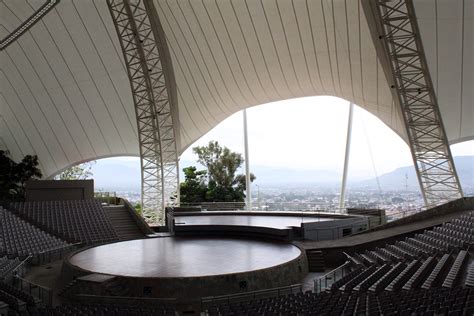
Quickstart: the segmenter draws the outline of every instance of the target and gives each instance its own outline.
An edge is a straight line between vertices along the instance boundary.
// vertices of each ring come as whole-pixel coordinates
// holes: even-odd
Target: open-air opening
[[[256,177],[251,188],[252,210],[271,210],[334,209],[338,207],[340,195],[347,133],[349,102],[335,97],[308,97],[265,104],[247,109],[249,144],[250,170]],[[346,194],[346,208],[384,208],[388,215],[408,211],[415,211],[424,206],[408,146],[398,135],[372,114],[356,106],[354,112]],[[128,199],[138,210],[140,202],[140,165],[138,157],[116,157],[98,160],[87,166],[91,173],[88,177],[95,179],[96,190],[100,196],[118,196]],[[192,149],[197,146],[205,146],[211,141],[218,141],[220,145],[243,155],[244,151],[242,113],[238,112],[223,121],[188,148],[180,157],[180,182],[186,181],[182,169],[193,166],[198,170],[206,169],[198,161]],[[472,140],[451,146],[466,197],[473,195],[472,170]],[[182,206],[200,204],[181,201]],[[236,173],[245,173],[244,163]],[[224,202],[220,207],[226,207]]]

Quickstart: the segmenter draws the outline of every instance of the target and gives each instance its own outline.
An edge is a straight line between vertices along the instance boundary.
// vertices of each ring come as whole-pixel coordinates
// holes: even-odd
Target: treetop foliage
[[[56,180],[81,180],[90,179],[93,175],[92,171],[92,167],[95,163],[95,161],[91,161],[89,162],[88,162],[73,166],[65,170],[55,177]]]
[[[208,169],[197,171],[197,168],[193,166],[183,169],[185,176],[185,181],[180,185],[181,202],[187,203],[210,202],[240,202],[244,201],[246,187],[245,174],[236,175],[237,170],[240,168],[244,161],[241,154],[232,151],[226,147],[222,147],[217,141],[210,141],[207,146],[198,146],[193,148],[193,152],[198,156],[198,162]],[[251,181],[255,180],[255,176],[251,173]]]
[[[10,158],[7,152],[0,150],[0,200],[13,201],[19,201],[24,200],[25,192],[25,183],[31,179],[39,179],[42,177],[42,173],[38,167],[39,163],[37,155],[26,155],[21,162],[17,163]]]

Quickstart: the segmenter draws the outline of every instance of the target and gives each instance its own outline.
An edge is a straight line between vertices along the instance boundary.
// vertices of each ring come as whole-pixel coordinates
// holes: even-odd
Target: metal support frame
[[[247,113],[245,108],[243,111],[243,124],[244,140],[245,158],[246,186],[246,209],[248,210],[252,210],[251,184],[250,173],[249,149],[248,142],[248,138],[247,117]]]
[[[31,15],[14,30],[0,41],[0,51],[1,51],[8,47],[12,43],[14,42],[26,32],[34,25],[40,20],[58,4],[60,0],[46,0],[44,4],[42,5]]]
[[[350,156],[350,151],[352,135],[353,116],[354,104],[350,101],[348,119],[347,135],[346,140],[345,155],[343,173],[340,196],[339,210],[341,213],[345,206],[345,196],[347,180],[348,169]]]
[[[390,88],[395,89],[405,122],[406,129],[413,158],[426,207],[432,207],[463,196],[461,186],[455,168],[444,128],[421,40],[412,0],[378,0],[370,3],[376,7],[373,11],[379,34],[378,38],[381,42],[384,54],[390,66],[392,78],[388,78],[392,83]]]
[[[179,204],[178,154],[177,156],[175,114],[176,106],[172,97],[175,93],[176,86],[171,84],[170,79],[175,80],[165,62],[171,62],[163,57],[163,49],[167,49],[165,44],[159,41],[165,41],[164,37],[159,38],[156,33],[158,18],[152,4],[148,1],[136,0],[107,0],[108,5],[120,42],[131,86],[137,122],[141,163],[142,185],[142,194],[141,198],[143,215],[150,211],[158,212],[157,222],[163,225],[165,207]]]

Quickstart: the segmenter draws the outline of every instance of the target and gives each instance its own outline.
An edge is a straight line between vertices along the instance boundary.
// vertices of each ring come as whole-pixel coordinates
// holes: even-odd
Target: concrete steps
[[[126,208],[125,206],[117,205],[113,205],[109,206],[103,206],[106,215],[109,219],[118,235],[121,240],[125,240],[145,238],[145,235],[141,231],[137,224]]]
[[[321,272],[325,271],[325,266],[324,257],[322,251],[318,250],[306,250],[306,253],[308,262],[308,266],[309,272]]]

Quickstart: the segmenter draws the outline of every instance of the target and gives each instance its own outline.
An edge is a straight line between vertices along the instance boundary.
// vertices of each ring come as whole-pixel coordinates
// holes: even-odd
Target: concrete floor
[[[63,284],[61,277],[61,273],[63,261],[62,260],[58,260],[45,265],[39,266],[33,266],[29,267],[24,279],[30,282],[52,290],[53,298],[53,306],[59,305],[59,300],[57,296],[58,292],[67,284]]]

